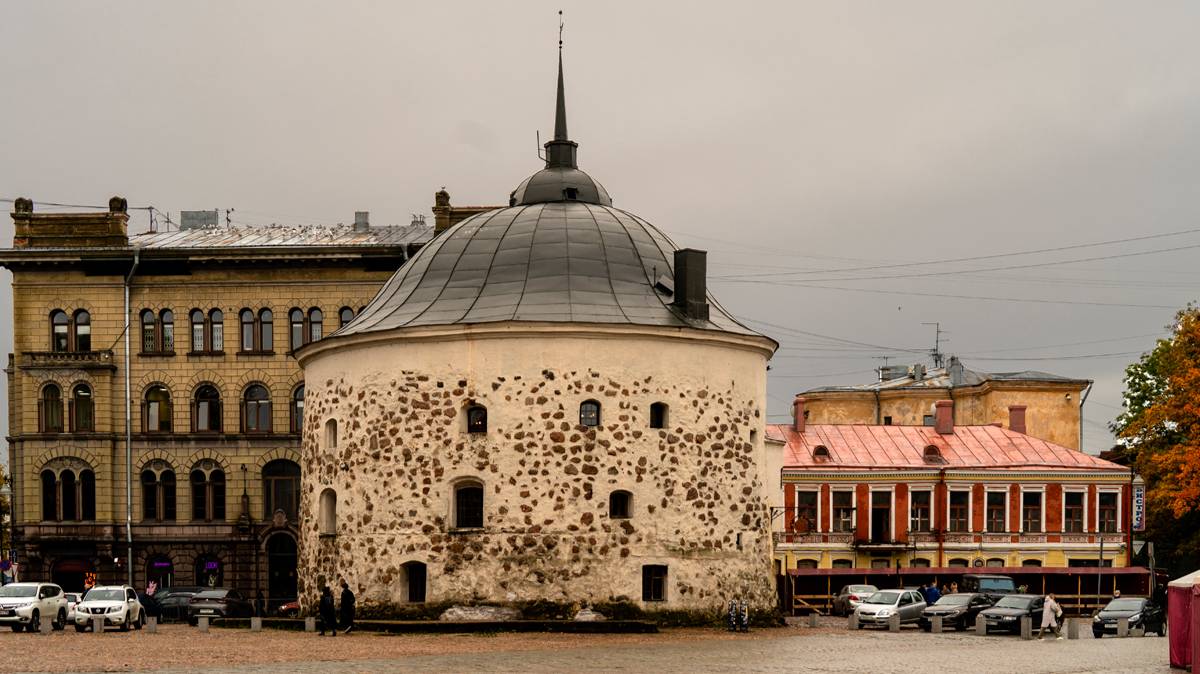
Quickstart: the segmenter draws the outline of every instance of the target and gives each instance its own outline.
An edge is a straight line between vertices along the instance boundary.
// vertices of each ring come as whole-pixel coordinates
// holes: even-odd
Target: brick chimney
[[[1026,425],[1026,415],[1027,405],[1010,405],[1008,409],[1009,411],[1009,426],[1010,430],[1023,434],[1027,434]]]
[[[952,400],[939,400],[935,402],[935,430],[940,434],[954,434],[954,421],[953,417],[954,409]]]
[[[793,405],[793,424],[794,430],[798,433],[802,433],[805,431],[806,419],[806,411],[805,407],[806,399],[802,396],[797,395],[794,400]]]
[[[14,200],[14,210],[11,216],[14,222],[13,248],[61,247],[66,248],[95,247],[123,247],[128,245],[127,227],[128,217],[127,199],[114,195],[109,201],[109,210],[105,212],[59,213],[35,213],[33,200],[22,197]]]

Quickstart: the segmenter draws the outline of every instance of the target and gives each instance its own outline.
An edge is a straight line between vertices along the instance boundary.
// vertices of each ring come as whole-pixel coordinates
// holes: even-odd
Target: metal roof
[[[908,389],[944,389],[961,387],[978,386],[990,381],[1073,384],[1082,387],[1088,385],[1089,381],[1032,370],[994,373],[967,369],[956,357],[951,357],[948,365],[942,368],[928,370],[917,376],[918,368],[910,368],[907,376],[879,381],[861,385],[841,386],[826,386],[809,389],[804,393],[841,392],[866,392]]]
[[[406,326],[468,324],[507,321],[599,323],[698,328],[747,335],[759,335],[736,320],[709,295],[710,320],[686,320],[671,303],[672,295],[658,279],[672,278],[674,245],[661,231],[631,213],[608,206],[570,201],[511,207],[478,214],[450,228],[420,250],[386,284],[358,318],[335,334],[346,335],[378,332]]]
[[[355,231],[352,225],[338,224],[334,225],[284,225],[221,227],[138,234],[129,237],[130,246],[151,249],[254,247],[298,247],[317,246],[347,247],[392,246],[428,242],[432,236],[432,226],[417,224],[398,226],[371,227],[363,231]]]
[[[807,424],[803,433],[798,433],[790,423],[767,426],[768,438],[785,443],[783,468],[785,472],[811,472],[922,469],[932,470],[949,469],[985,470],[1040,469],[1096,470],[1128,473],[1128,468],[1073,449],[993,425],[971,426],[956,425],[950,434],[941,434],[934,427],[911,426]],[[932,445],[938,449],[941,460],[934,462],[926,459],[925,448]],[[828,449],[828,458],[815,457],[813,451],[819,445]]]

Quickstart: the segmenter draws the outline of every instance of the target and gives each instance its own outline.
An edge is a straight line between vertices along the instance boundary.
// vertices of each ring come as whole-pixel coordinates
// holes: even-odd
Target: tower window
[[[668,567],[664,565],[643,565],[642,570],[642,600],[648,602],[660,602],[666,600],[667,592],[667,581]]]
[[[632,493],[622,490],[618,490],[610,493],[609,504],[609,517],[612,519],[627,519],[631,517],[632,505]]]
[[[593,427],[600,425],[600,403],[594,400],[589,400],[582,403],[580,407],[580,425],[584,426]]]
[[[650,405],[650,427],[656,429],[663,429],[667,427],[668,421],[668,404],[657,402]]]
[[[564,189],[564,198],[567,200],[578,200],[578,188],[569,187]]]
[[[467,422],[468,432],[473,433],[487,433],[487,408],[481,405],[472,405],[467,410]]]
[[[472,481],[467,481],[456,486],[454,495],[455,505],[455,527],[460,529],[483,528],[484,519],[483,512],[484,496],[482,484]]]

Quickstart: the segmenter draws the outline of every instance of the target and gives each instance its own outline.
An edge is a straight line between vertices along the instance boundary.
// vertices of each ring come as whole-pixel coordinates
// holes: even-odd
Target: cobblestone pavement
[[[94,635],[69,633],[48,636],[0,633],[0,671],[128,671],[265,673],[386,672],[651,672],[661,674],[680,672],[930,672],[1143,672],[1168,673],[1166,638],[1095,639],[1028,641],[1006,636],[977,637],[973,633],[932,635],[908,629],[899,634],[875,631],[848,632],[839,620],[816,629],[797,627],[756,631],[749,635],[731,635],[717,630],[670,630],[658,635],[580,635],[534,634],[388,636],[358,633],[331,639],[308,634],[215,629],[206,635],[180,625],[163,628],[157,636],[143,633]]]

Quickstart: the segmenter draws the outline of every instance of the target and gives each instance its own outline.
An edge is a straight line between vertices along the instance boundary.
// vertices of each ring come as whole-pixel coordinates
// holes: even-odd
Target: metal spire
[[[563,27],[562,14],[560,9],[558,73],[554,138],[545,144],[547,168],[577,168],[576,155],[577,144],[568,139],[567,122],[565,102],[565,91],[562,60],[562,49],[563,45],[562,34]]]

